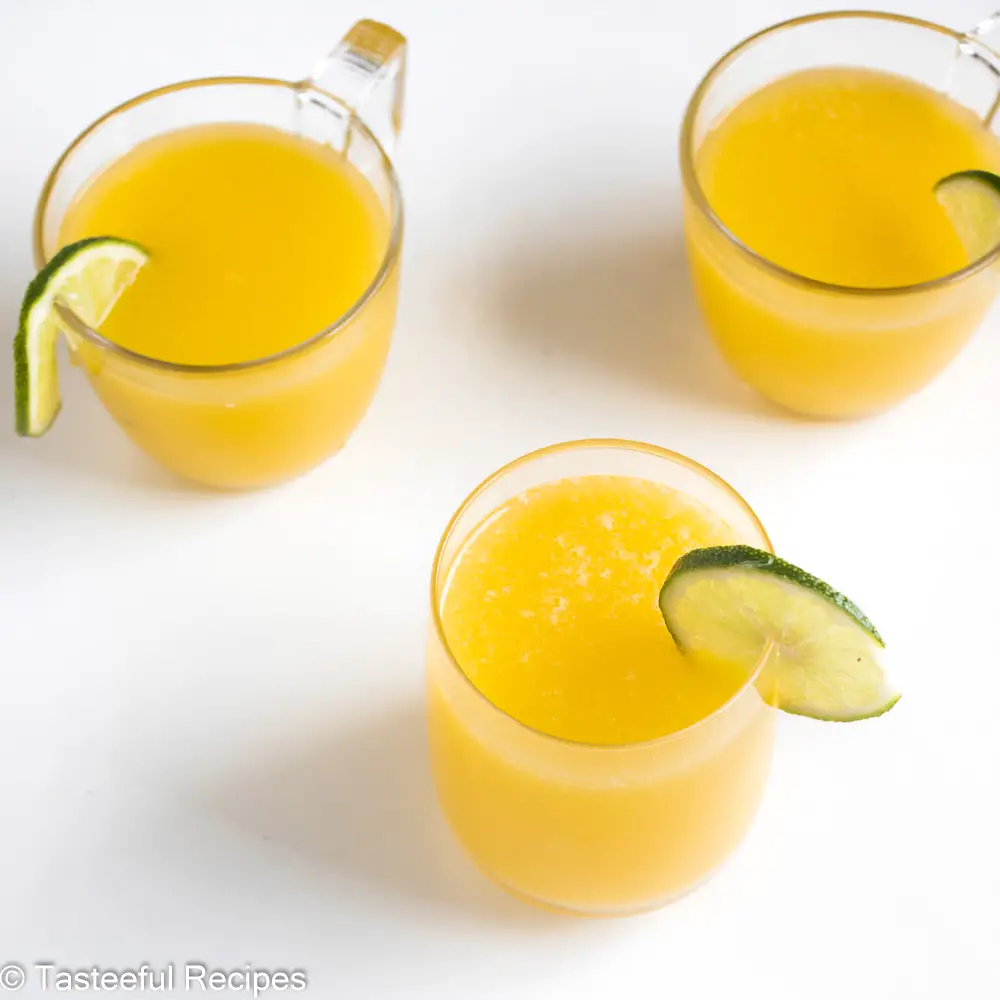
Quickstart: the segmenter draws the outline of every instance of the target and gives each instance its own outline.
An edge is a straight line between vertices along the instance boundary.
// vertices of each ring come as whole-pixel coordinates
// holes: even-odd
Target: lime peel
[[[13,346],[15,382],[15,430],[22,436],[40,436],[50,428],[61,407],[56,359],[56,344],[61,327],[56,303],[68,308],[90,327],[99,327],[122,293],[134,280],[139,270],[148,261],[148,253],[136,244],[113,237],[93,237],[63,247],[29,284],[22,302],[18,327]]]
[[[724,664],[751,677],[764,660],[754,684],[767,702],[789,713],[830,721],[854,721],[883,715],[898,702],[900,695],[889,683],[882,665],[885,643],[873,623],[855,603],[818,578],[768,552],[742,545],[694,549],[677,561],[660,592],[659,607],[678,648],[696,662]]]

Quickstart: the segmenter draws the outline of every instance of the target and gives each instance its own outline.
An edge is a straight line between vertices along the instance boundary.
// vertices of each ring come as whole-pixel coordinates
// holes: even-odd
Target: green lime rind
[[[816,721],[842,723],[868,720],[878,718],[886,714],[900,701],[902,694],[896,691],[879,707],[848,716],[831,714],[827,714],[818,709],[811,708],[807,709],[793,705],[779,704],[774,705],[786,714],[809,718]]]
[[[1000,176],[987,171],[977,169],[957,172],[938,181],[934,188],[934,193],[954,228],[971,262],[981,259],[1000,245]]]
[[[985,184],[1000,194],[1000,176],[991,172],[979,169],[971,169],[950,174],[936,183],[934,190],[937,191],[957,180],[974,180]]]
[[[856,603],[817,577],[769,552],[745,545],[733,545],[694,549],[685,554],[676,562],[671,575],[688,570],[743,567],[772,574],[820,595],[848,615],[882,647],[886,644],[874,624]]]
[[[18,327],[13,344],[15,395],[15,431],[22,436],[40,437],[52,425],[61,407],[56,359],[56,345],[61,327],[56,306],[56,299],[70,308],[86,324],[97,328],[148,258],[147,252],[136,244],[113,237],[92,237],[69,245],[61,249],[28,285],[21,306]]]
[[[69,245],[59,250],[46,267],[36,274],[29,283],[22,300],[17,331],[13,343],[15,387],[15,429],[17,434],[23,436],[37,436],[50,427],[61,408],[61,399],[57,400],[55,407],[49,414],[44,426],[32,433],[30,415],[30,384],[28,350],[31,310],[42,300],[53,276],[74,253],[76,248],[87,245],[93,240],[85,240],[78,244]]]
[[[786,712],[826,721],[854,721],[875,717],[889,711],[901,696],[889,683],[881,663],[885,642],[873,623],[855,603],[813,575],[765,551],[742,545],[695,549],[679,559],[661,589],[658,606],[679,650],[708,670],[714,664],[750,677],[764,663],[754,682],[765,700]]]

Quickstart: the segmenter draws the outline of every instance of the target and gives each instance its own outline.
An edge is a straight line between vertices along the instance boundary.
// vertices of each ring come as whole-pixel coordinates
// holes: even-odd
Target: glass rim
[[[784,30],[821,22],[848,19],[883,21],[929,30],[948,37],[956,42],[988,48],[973,36],[924,19],[889,12],[847,9],[823,12],[800,16],[776,23],[745,38],[725,52],[706,72],[691,95],[682,122],[679,145],[682,184],[701,214],[745,257],[776,276],[809,289],[861,297],[887,297],[930,291],[956,284],[984,270],[1000,259],[1000,245],[957,270],[920,282],[895,286],[861,286],[843,285],[809,277],[778,264],[754,250],[731,231],[714,211],[700,183],[695,166],[694,131],[695,118],[706,96],[719,74],[752,46]]]
[[[62,152],[47,175],[36,204],[33,222],[33,255],[36,268],[41,269],[50,261],[44,246],[44,224],[53,191],[64,167],[82,144],[99,128],[112,119],[143,104],[174,93],[203,87],[244,85],[282,88],[301,93],[314,92],[337,105],[346,113],[350,127],[356,127],[374,144],[389,180],[392,202],[390,235],[379,267],[371,281],[349,309],[324,328],[287,348],[275,353],[243,361],[206,365],[174,362],[133,351],[103,336],[65,307],[60,307],[60,314],[74,332],[97,346],[131,362],[163,371],[196,375],[214,375],[254,370],[296,356],[337,335],[357,317],[381,289],[400,256],[403,228],[403,205],[401,187],[391,159],[378,139],[357,113],[340,99],[307,79],[295,82],[276,78],[252,76],[217,76],[185,80],[149,90],[117,105],[88,124]]]
[[[556,736],[522,722],[498,706],[475,685],[462,668],[449,643],[441,617],[441,594],[438,582],[446,548],[463,516],[481,495],[512,472],[541,459],[565,452],[587,450],[613,450],[638,452],[694,472],[729,496],[747,515],[759,533],[767,552],[774,554],[773,544],[757,514],[739,492],[720,476],[698,462],[677,452],[655,445],[628,439],[610,438],[585,438],[556,443],[529,452],[505,464],[480,482],[464,499],[449,520],[438,544],[432,563],[430,589],[432,623],[438,640],[447,657],[449,668],[458,675],[461,684],[482,704],[524,732],[552,744],[580,750],[620,752],[648,749],[680,740],[728,712],[752,687],[762,670],[774,645],[769,642],[755,668],[743,684],[724,702],[712,711],[684,728],[651,739],[618,744],[606,744],[572,740]]]

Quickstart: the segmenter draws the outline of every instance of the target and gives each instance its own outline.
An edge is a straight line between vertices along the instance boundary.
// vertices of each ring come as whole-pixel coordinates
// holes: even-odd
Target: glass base
[[[561,916],[595,919],[613,919],[640,915],[662,909],[679,901],[695,892],[715,877],[725,864],[724,862],[689,886],[651,902],[617,908],[598,908],[592,909],[557,903],[532,896],[510,885],[495,877],[473,860],[475,867],[490,882],[511,896],[538,909]]]

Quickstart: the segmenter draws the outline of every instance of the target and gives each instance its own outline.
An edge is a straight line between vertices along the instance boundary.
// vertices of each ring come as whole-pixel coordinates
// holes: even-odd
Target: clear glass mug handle
[[[1000,29],[1000,11],[996,11],[982,20],[971,29],[965,32],[966,36],[972,39],[978,39],[984,41],[992,34]]]
[[[323,90],[348,106],[369,128],[386,151],[391,154],[402,129],[407,45],[405,37],[389,26],[373,20],[361,20],[355,24],[339,44],[321,60],[302,84]]]
[[[972,59],[992,73],[996,84],[996,94],[989,108],[983,116],[984,125],[991,127],[1000,109],[1000,56],[995,47],[1000,39],[1000,11],[995,11],[968,30],[963,33],[945,90],[946,94],[951,91],[959,63],[962,57]]]

